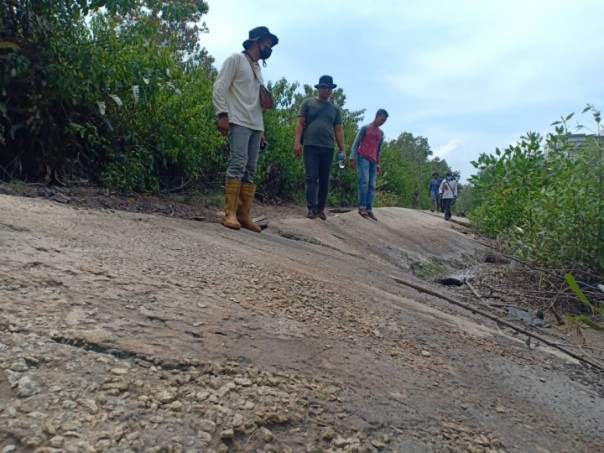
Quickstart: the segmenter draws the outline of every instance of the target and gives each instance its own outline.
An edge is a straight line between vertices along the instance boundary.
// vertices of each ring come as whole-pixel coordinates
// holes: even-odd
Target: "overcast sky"
[[[355,2],[348,0],[207,0],[210,10],[205,19],[210,32],[201,36],[201,43],[215,59],[218,69],[228,55],[241,49],[250,29],[260,25],[266,25],[280,40],[263,71],[265,80],[275,81],[284,77],[290,82],[315,85],[322,74],[330,74],[347,97],[346,109],[366,111],[363,124],[371,121],[377,108],[386,108],[391,116],[383,127],[387,140],[396,139],[403,131],[427,138],[435,156],[446,159],[453,170],[459,170],[464,181],[475,171],[470,162],[482,152],[491,153],[512,144],[528,131],[552,133],[551,123],[572,112],[580,113],[587,103],[604,109],[604,0],[390,0]],[[581,116],[581,121],[591,126],[590,117]]]

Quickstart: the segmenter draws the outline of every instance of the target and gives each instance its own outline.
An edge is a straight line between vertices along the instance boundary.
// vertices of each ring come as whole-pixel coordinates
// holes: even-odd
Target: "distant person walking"
[[[451,217],[451,207],[453,203],[457,198],[458,193],[457,182],[453,176],[451,171],[448,171],[445,179],[441,183],[439,190],[439,192],[442,202],[445,220],[449,220]]]
[[[380,128],[386,121],[388,117],[388,112],[383,109],[379,109],[376,114],[374,119],[370,124],[362,126],[357,135],[352,146],[350,156],[350,167],[353,169],[357,168],[358,184],[358,211],[361,216],[378,221],[373,212],[373,203],[376,192],[376,184],[377,176],[381,171],[380,159],[382,146],[384,138],[383,132]]]
[[[440,186],[443,180],[443,178],[439,176],[437,172],[434,172],[431,179],[429,184],[431,200],[432,202],[432,206],[431,211],[434,212],[434,211],[439,212],[441,211]]]
[[[295,132],[295,138],[293,152],[297,157],[303,155],[305,170],[305,195],[308,209],[307,218],[312,219],[317,217],[326,221],[325,209],[329,188],[329,180],[331,167],[334,160],[334,137],[340,151],[345,155],[345,147],[340,109],[329,100],[333,90],[337,85],[333,83],[333,77],[323,74],[315,88],[319,91],[316,97],[305,99],[300,106]]]
[[[226,174],[225,193],[225,215],[221,223],[226,227],[237,230],[242,227],[260,233],[261,229],[251,218],[251,209],[257,187],[253,182],[256,171],[258,157],[264,130],[263,118],[259,92],[263,79],[258,61],[267,59],[271,56],[272,48],[279,43],[278,37],[270,33],[267,27],[261,26],[250,30],[248,39],[243,42],[244,51],[232,54],[224,62],[213,87],[213,104],[218,117],[218,130],[229,137],[230,161]]]

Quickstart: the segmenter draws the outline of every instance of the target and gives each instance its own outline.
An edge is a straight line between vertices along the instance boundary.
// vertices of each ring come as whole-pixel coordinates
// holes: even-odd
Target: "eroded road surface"
[[[327,221],[309,220],[300,215],[269,218],[269,227],[260,234],[227,230],[221,224],[106,210],[76,208],[46,200],[0,195],[0,452],[377,452],[604,452],[604,391],[599,374],[550,347],[526,343],[526,337],[441,299],[397,283],[392,276],[458,298],[462,289],[434,284],[435,274],[465,270],[483,261],[486,251],[464,228],[431,214],[398,208],[377,208],[378,223],[354,213],[330,214]]]

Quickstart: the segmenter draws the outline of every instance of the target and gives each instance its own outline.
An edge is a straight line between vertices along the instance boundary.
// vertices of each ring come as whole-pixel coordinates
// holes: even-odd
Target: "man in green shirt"
[[[337,87],[333,82],[333,78],[328,75],[322,75],[315,87],[318,91],[317,97],[305,99],[302,103],[299,110],[295,133],[294,150],[295,157],[303,155],[306,176],[305,180],[306,186],[305,193],[308,209],[307,218],[313,219],[317,217],[326,220],[324,211],[328,195],[330,170],[334,159],[334,137],[340,151],[346,156],[341,115],[339,108],[329,101],[333,89]]]

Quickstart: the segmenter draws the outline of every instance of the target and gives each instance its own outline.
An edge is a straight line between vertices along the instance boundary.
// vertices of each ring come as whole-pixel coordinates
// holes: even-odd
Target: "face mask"
[[[260,59],[264,60],[269,59],[272,53],[272,48],[269,46],[264,46],[260,48],[259,57]]]

